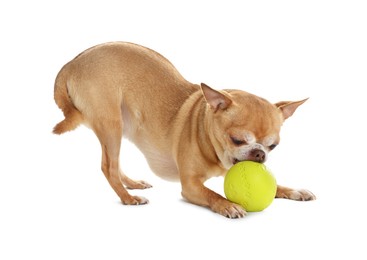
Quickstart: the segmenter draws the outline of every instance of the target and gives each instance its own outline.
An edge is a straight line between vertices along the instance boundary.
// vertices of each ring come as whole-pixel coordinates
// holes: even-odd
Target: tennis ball
[[[242,206],[247,212],[253,212],[262,211],[270,205],[275,197],[277,188],[276,180],[270,171],[266,167],[264,164],[250,161],[243,161],[232,166],[228,171],[224,180],[224,192],[227,199]]]

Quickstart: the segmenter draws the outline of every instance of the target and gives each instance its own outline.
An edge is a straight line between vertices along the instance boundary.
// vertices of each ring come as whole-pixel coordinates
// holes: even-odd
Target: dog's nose
[[[263,163],[265,161],[266,155],[264,151],[259,149],[255,149],[251,151],[251,158],[252,156],[251,160],[256,162]]]

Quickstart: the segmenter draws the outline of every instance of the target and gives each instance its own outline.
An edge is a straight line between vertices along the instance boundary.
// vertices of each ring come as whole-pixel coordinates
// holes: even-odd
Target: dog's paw
[[[300,201],[306,201],[315,200],[316,198],[316,196],[311,192],[307,190],[303,189],[295,190],[291,189],[287,190],[289,189],[286,190],[277,192],[277,196],[278,198],[282,198]]]
[[[121,173],[120,178],[122,179],[120,179],[124,186],[128,189],[145,189],[150,188],[153,186],[148,183],[144,181],[140,180],[139,181],[133,180],[126,176],[125,174]]]
[[[247,213],[244,208],[237,204],[224,200],[225,201],[221,201],[221,203],[217,204],[212,210],[228,218],[241,218],[247,215]]]
[[[121,199],[121,202],[125,205],[143,205],[148,203],[149,202],[146,198],[139,196],[129,196],[123,199]]]
[[[129,189],[145,189],[150,188],[153,186],[148,183],[144,181],[140,180],[141,181],[130,181],[130,182],[126,184],[126,188]]]

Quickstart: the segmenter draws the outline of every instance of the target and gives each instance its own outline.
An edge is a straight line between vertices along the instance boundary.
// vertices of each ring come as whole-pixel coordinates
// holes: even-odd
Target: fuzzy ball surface
[[[250,161],[244,161],[236,164],[229,169],[224,180],[224,192],[227,199],[242,206],[247,212],[255,212],[262,211],[270,205],[275,197],[277,188],[276,180],[270,170],[263,164]]]

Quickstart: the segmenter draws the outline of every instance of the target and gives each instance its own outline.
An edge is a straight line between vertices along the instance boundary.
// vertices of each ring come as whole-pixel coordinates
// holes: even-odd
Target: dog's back
[[[60,134],[75,128],[81,123],[88,125],[93,124],[92,120],[99,116],[108,117],[119,109],[125,116],[125,136],[132,138],[132,134],[138,126],[139,130],[145,124],[149,131],[158,131],[162,136],[162,131],[167,130],[168,125],[183,103],[193,92],[198,91],[198,87],[186,81],[169,61],[159,54],[152,50],[135,44],[122,42],[116,42],[99,45],[88,49],[64,66],[57,76],[55,84],[55,101],[64,113],[65,119],[54,127],[54,133]],[[160,125],[149,127],[148,119],[155,116],[159,116]],[[149,114],[140,114],[144,106],[149,107]],[[136,126],[129,124],[135,122]]]

